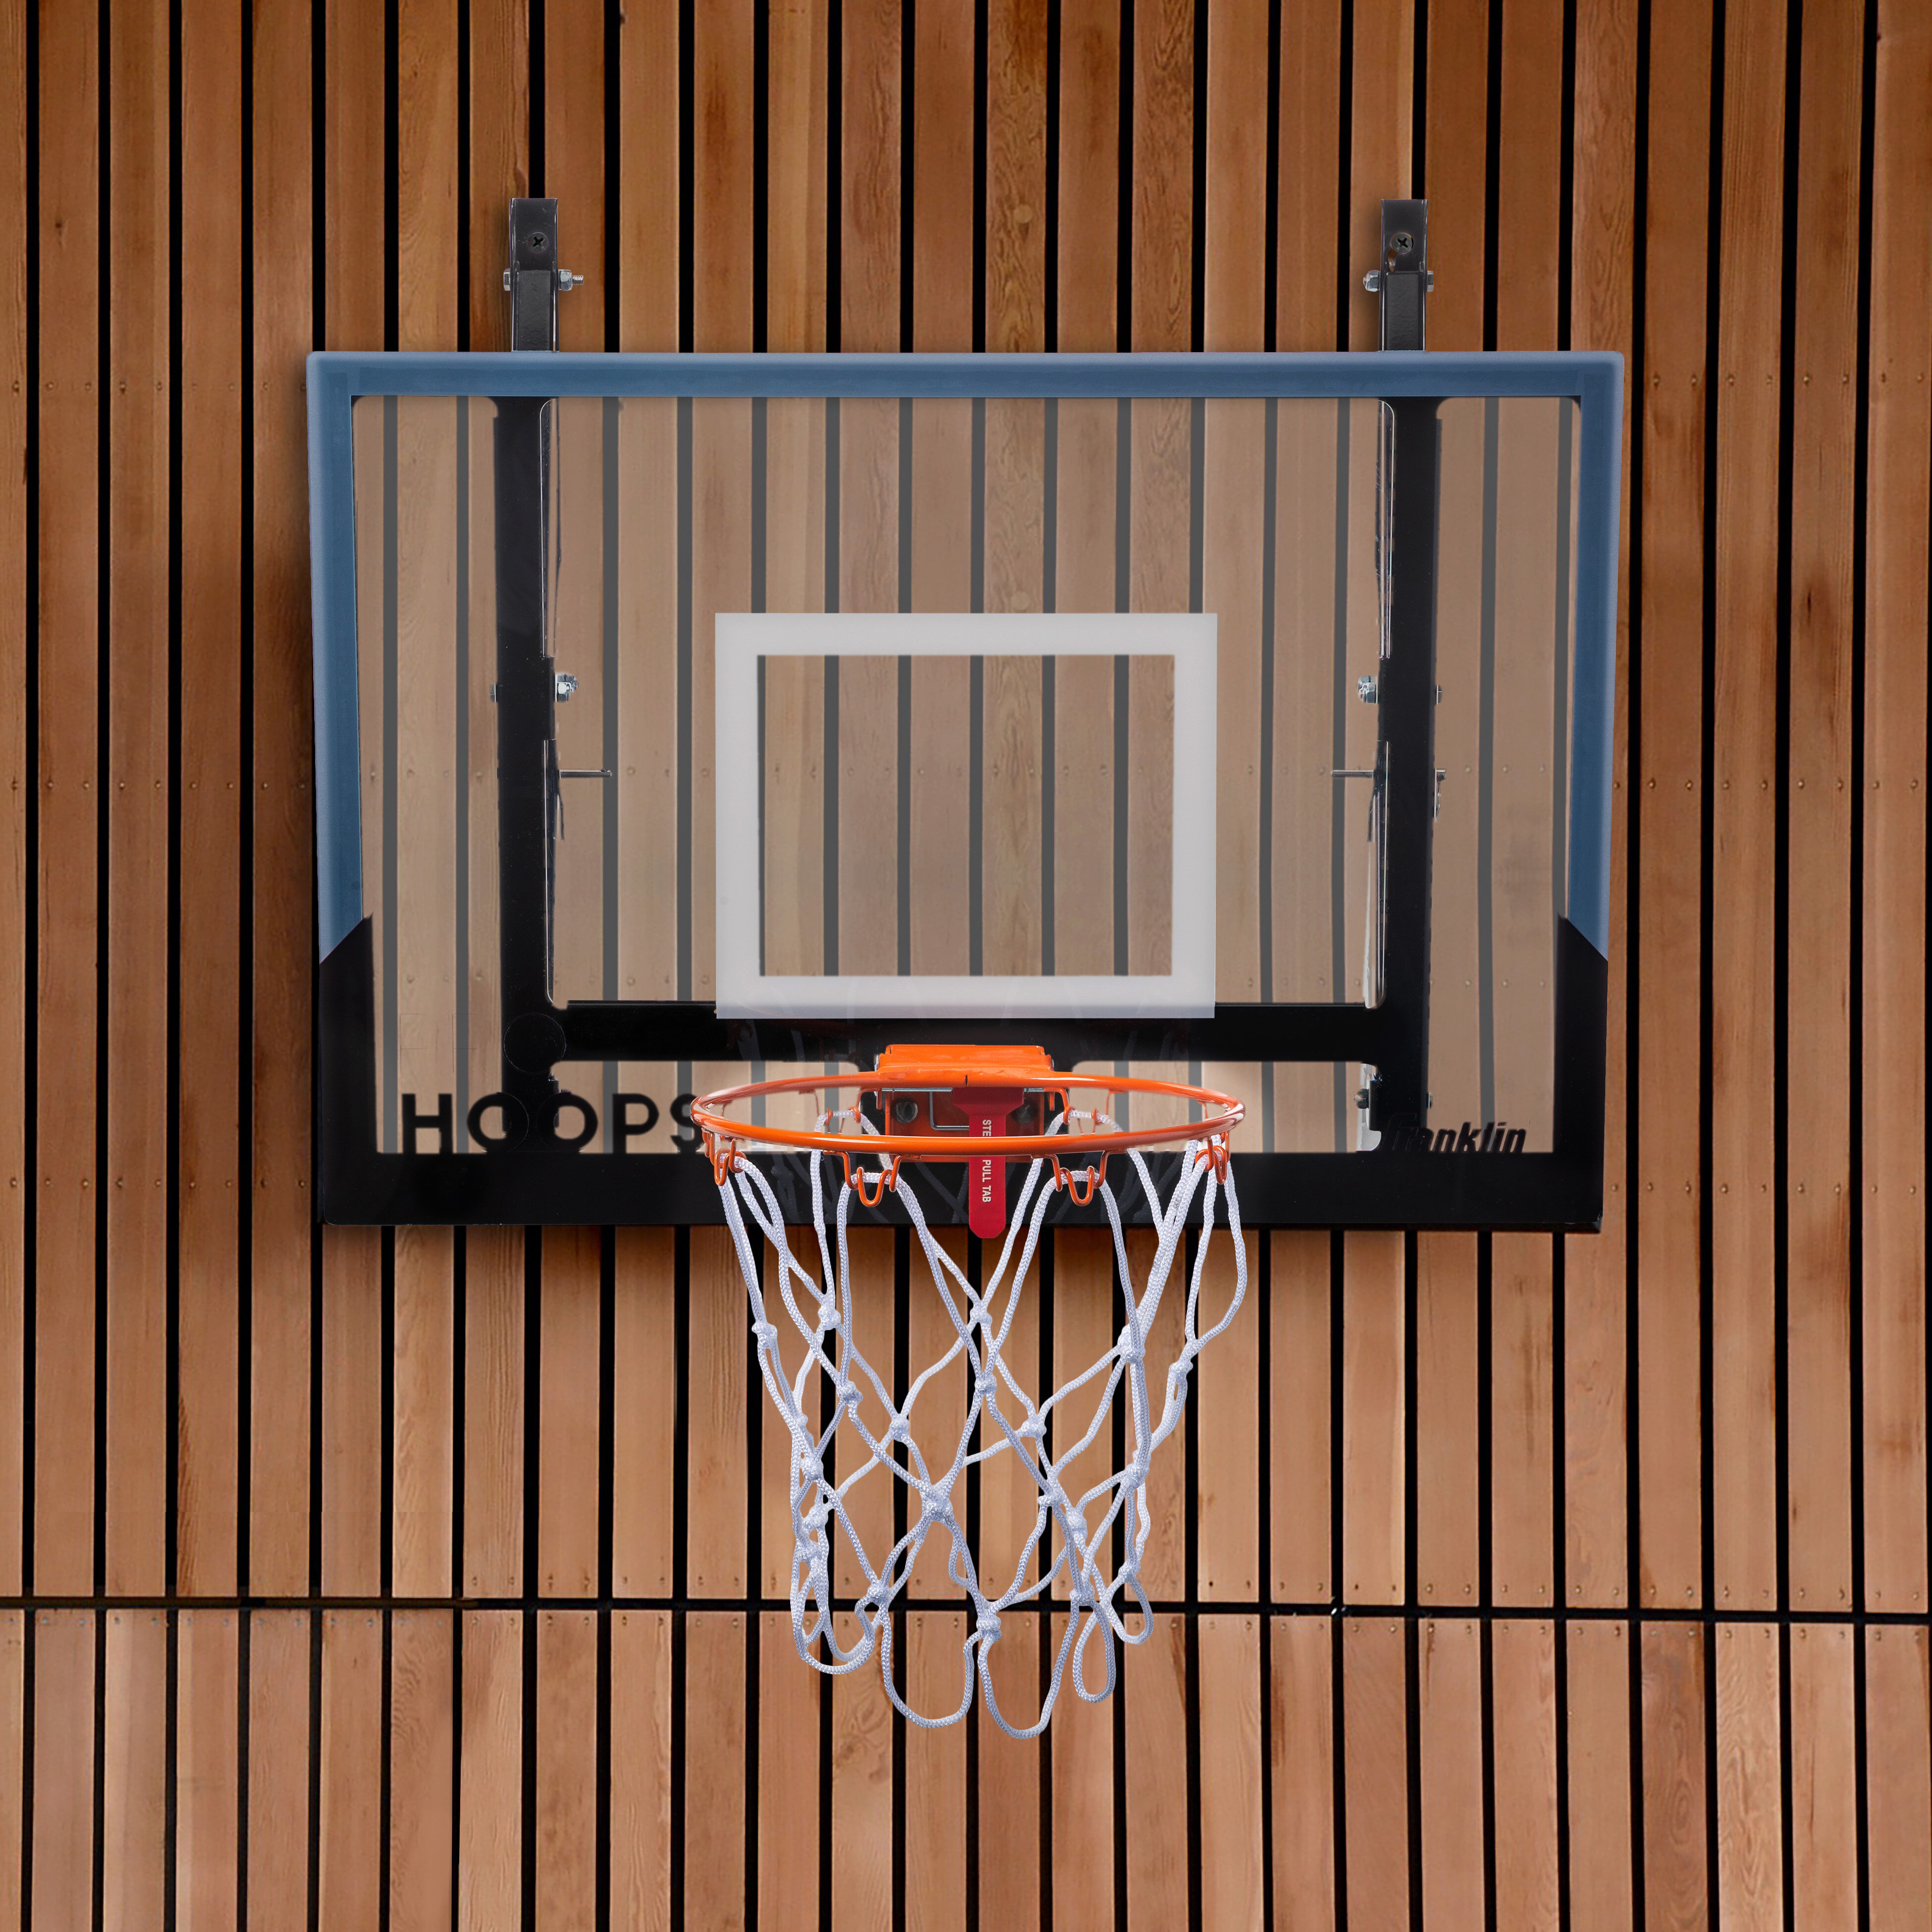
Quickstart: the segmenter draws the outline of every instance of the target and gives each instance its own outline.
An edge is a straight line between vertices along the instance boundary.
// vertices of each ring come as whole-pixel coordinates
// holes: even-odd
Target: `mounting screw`
[[[570,272],[560,269],[556,273],[557,286],[560,292],[568,292],[582,284],[584,278]]]
[[[1372,705],[1378,703],[1378,688],[1376,680],[1372,676],[1364,675],[1358,677],[1358,697],[1364,703]]]
[[[1366,272],[1363,279],[1363,286],[1366,292],[1374,295],[1381,292],[1382,281],[1382,272],[1377,268]]]
[[[1413,252],[1414,242],[1412,234],[1408,230],[1396,230],[1388,237],[1388,245],[1392,252],[1399,256],[1406,256]]]
[[[902,1098],[894,1101],[892,1112],[895,1120],[902,1125],[910,1124],[916,1120],[919,1112],[918,1102],[909,1098]]]
[[[578,689],[578,680],[571,674],[557,673],[555,678],[555,695],[559,702],[567,702]]]

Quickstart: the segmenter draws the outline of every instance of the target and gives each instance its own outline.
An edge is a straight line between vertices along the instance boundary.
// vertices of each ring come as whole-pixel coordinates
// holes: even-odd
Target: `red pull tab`
[[[995,1239],[1004,1233],[1006,1224],[1006,1160],[1002,1156],[993,1155],[968,1160],[968,1220],[970,1231],[983,1239]],[[950,1098],[965,1118],[967,1138],[982,1140],[1005,1133],[1008,1118],[1024,1097],[1020,1089],[964,1086],[954,1088]]]

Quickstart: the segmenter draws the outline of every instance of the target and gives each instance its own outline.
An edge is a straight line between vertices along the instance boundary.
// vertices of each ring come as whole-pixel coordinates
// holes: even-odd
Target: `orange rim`
[[[891,1186],[902,1160],[958,1162],[996,1152],[1004,1160],[1053,1156],[1056,1185],[1084,1184],[1088,1199],[1103,1180],[1107,1156],[1142,1148],[1204,1139],[1218,1178],[1226,1177],[1228,1138],[1244,1118],[1244,1103],[1234,1096],[1204,1086],[1146,1078],[1076,1076],[1054,1071],[1044,1053],[1010,1048],[889,1049],[873,1072],[812,1076],[750,1083],[708,1094],[692,1104],[690,1120],[699,1128],[722,1185],[742,1147],[818,1152],[839,1156],[849,1178],[867,1171],[853,1168],[854,1157],[883,1154],[891,1164],[878,1184]],[[994,1136],[963,1144],[958,1136],[908,1135],[886,1131],[861,1136],[829,1130],[759,1125],[730,1116],[726,1109],[760,1096],[798,1093],[836,1094],[850,1090],[858,1099],[909,1090],[928,1092],[970,1085],[1016,1087],[1060,1100],[1062,1111],[1070,1111],[1073,1094],[1160,1095],[1197,1102],[1204,1109],[1202,1120],[1154,1127]],[[1100,1156],[1098,1168],[1066,1169],[1063,1158]]]

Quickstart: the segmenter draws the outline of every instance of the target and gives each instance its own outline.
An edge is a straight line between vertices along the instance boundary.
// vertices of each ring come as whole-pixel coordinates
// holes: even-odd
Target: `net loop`
[[[1021,1739],[1042,1733],[1067,1676],[1082,1701],[1103,1702],[1118,1682],[1116,1647],[1148,1642],[1154,1623],[1140,1572],[1154,1526],[1145,1489],[1155,1454],[1181,1424],[1194,1358],[1232,1319],[1246,1292],[1247,1258],[1226,1145],[1211,1136],[1187,1142],[1168,1196],[1162,1201],[1138,1148],[1127,1152],[1154,1214],[1154,1256],[1136,1285],[1117,1198],[1102,1167],[1070,1175],[1048,1156],[1028,1162],[998,1256],[976,1286],[928,1226],[916,1188],[896,1188],[953,1335],[898,1398],[861,1346],[848,1237],[852,1201],[873,1205],[898,1180],[898,1162],[867,1169],[839,1150],[843,1176],[828,1226],[822,1150],[810,1155],[811,1250],[800,1258],[770,1180],[751,1161],[715,1164],[724,1216],[743,1275],[766,1394],[790,1439],[788,1486],[794,1548],[789,1594],[795,1648],[826,1675],[844,1675],[875,1661],[892,1704],[922,1729],[957,1724],[978,1698],[1004,1731]],[[1111,1346],[1038,1402],[1028,1391],[1036,1355],[1017,1328],[1048,1209],[1063,1186],[1082,1204],[1100,1198],[1113,1241],[1119,1302]],[[905,1703],[893,1664],[892,1616],[929,1545],[968,1605],[960,1697],[952,1710],[922,1713]],[[963,1478],[1003,1460],[1038,1495],[1031,1527],[995,1576],[969,1543],[957,1502]],[[1066,1618],[1038,1714],[1028,1719],[1000,1710],[988,1657],[1017,1610],[1039,1616],[1064,1604]],[[883,1481],[907,1488],[906,1532],[874,1562],[853,1512]],[[954,1376],[966,1403],[963,1426],[922,1449],[914,1429],[922,1391]],[[1209,1251],[1221,1241],[1218,1218],[1232,1244],[1233,1291],[1218,1318],[1204,1327],[1202,1298]],[[1123,1466],[1096,1475],[1117,1403],[1125,1412]],[[1146,1358],[1168,1351],[1158,1415],[1150,1398]],[[1190,1221],[1202,1231],[1184,1286],[1174,1279]],[[1081,1390],[1091,1420],[1076,1425],[1066,1400]],[[938,1572],[921,1570],[920,1600],[931,1601]],[[859,1136],[877,1130],[852,1115]],[[881,1521],[875,1501],[862,1520]],[[1065,1112],[1047,1130],[1066,1131]]]

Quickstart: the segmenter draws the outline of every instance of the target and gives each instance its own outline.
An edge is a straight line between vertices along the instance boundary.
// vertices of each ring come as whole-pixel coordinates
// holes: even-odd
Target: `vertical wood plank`
[[[595,1915],[598,1733],[596,1615],[592,1612],[544,1610],[537,1612],[535,1843],[536,1925],[538,1932],[560,1932],[593,1922]]]
[[[1648,992],[1639,1037],[1638,1253],[1642,1592],[1647,1605],[1691,1604],[1701,1577],[1698,1200],[1700,878],[1688,855],[1699,848],[1700,819],[1706,342],[1704,339],[1706,236],[1702,202],[1663,190],[1666,182],[1704,178],[1709,149],[1709,28],[1706,14],[1694,5],[1657,22],[1650,68],[1650,204],[1646,211],[1647,285],[1644,410],[1642,752],[1638,986]],[[1721,1418],[1713,1429],[1722,1468],[1728,1439]],[[1741,1496],[1737,1522],[1757,1521]],[[1713,1300],[1718,1335],[1727,1317]],[[1757,1331],[1741,1316],[1741,1338]]]
[[[1274,1600],[1304,1604],[1326,1601],[1332,1591],[1330,1488],[1338,1473],[1330,1467],[1331,1238],[1325,1232],[1271,1232],[1270,1298],[1270,1386],[1269,1460],[1270,1588]]]
[[[248,1842],[245,1882],[248,1925],[268,1932],[297,1932],[307,1927],[311,1834],[308,1767],[316,1744],[310,1725],[311,1615],[305,1612],[257,1611],[250,1616],[248,1696],[250,1746],[246,1769]]]
[[[1932,1912],[1932,1838],[1924,1823],[1932,1810],[1932,1696],[1928,1696],[1928,1639],[1925,1630],[1878,1625],[1864,1633],[1865,1666],[1866,1772],[1869,1796],[1868,1839],[1862,1851],[1869,1883],[1872,1932],[1900,1932],[1923,1923]]]
[[[1608,1004],[1604,1218],[1598,1237],[1565,1239],[1564,1255],[1564,1513],[1566,1592],[1570,1603],[1620,1606],[1628,1595],[1626,1414],[1627,1170],[1624,1153],[1628,937],[1624,922],[1612,922]],[[1633,241],[1636,226],[1636,8],[1633,0],[1580,0],[1575,32],[1571,333],[1574,346],[1633,351]],[[1630,411],[1627,407],[1623,432],[1615,739],[1612,758],[1611,903],[1628,904],[1630,704],[1629,647],[1631,604]]]
[[[1271,1628],[1270,1767],[1273,1778],[1272,1852],[1275,1924],[1292,1932],[1326,1932],[1336,1923],[1336,1730],[1333,1705],[1336,1646],[1340,1642],[1342,1625],[1325,1617],[1276,1617]]]
[[[546,1228],[544,1234],[539,1408],[538,1565],[544,1596],[586,1596],[596,1593],[598,1580],[598,1508],[601,1336],[601,1239],[597,1229]]]
[[[23,1832],[27,1768],[24,1746],[26,1708],[25,1660],[27,1642],[26,1613],[16,1609],[0,1613],[0,1736],[12,1741],[0,1756],[0,1923],[16,1928],[22,1925],[22,1885],[27,1846]]]
[[[167,1658],[170,1633],[162,1611],[116,1610],[106,1612],[101,1816],[101,1910],[104,1924],[130,1926],[159,1924],[164,1919],[166,1893]],[[71,1714],[66,1714],[61,1732],[64,1748],[72,1749]]]
[[[28,676],[28,493],[25,461],[0,479],[0,930],[8,936],[0,941],[0,1083],[26,1100],[28,950],[34,943],[26,910],[31,789],[26,756],[32,703]],[[17,1592],[22,1584],[26,1280],[24,1232],[33,1184],[26,1170],[26,1105],[19,1105],[0,1127],[0,1589]],[[0,207],[24,233],[28,218],[26,7],[17,3],[0,12],[0,124],[11,130],[0,146]],[[20,249],[0,270],[0,428],[5,447],[26,449],[32,400],[26,376],[33,312],[27,299],[28,256]]]
[[[250,800],[253,817],[250,1148],[249,1584],[258,1593],[291,1595],[310,1588],[311,1287],[310,1093],[307,1055],[314,950],[310,614],[306,549],[305,398],[302,356],[314,345],[313,173],[322,158],[283,131],[310,123],[312,40],[308,8],[265,12],[253,37],[254,98],[279,104],[276,114],[256,113],[253,125],[254,439],[254,711],[250,721],[257,788]]]
[[[832,1841],[830,1882],[833,1925],[841,1929],[885,1922],[892,1914],[893,1845],[899,1829],[892,1764],[892,1713],[874,1666],[832,1681]],[[848,1646],[859,1635],[856,1619],[842,1613],[840,1641]]]
[[[746,1424],[748,1404],[764,1394],[748,1382],[748,1321],[742,1280],[728,1234],[722,1229],[693,1229],[690,1238],[690,1277],[688,1299],[689,1414],[686,1429],[688,1480],[686,1563],[690,1592],[702,1598],[741,1596],[746,1588],[746,1516],[748,1481]],[[878,1361],[869,1334],[860,1345],[869,1359]],[[884,1478],[875,1476],[868,1482],[883,1490]]]
[[[781,1923],[805,1900],[818,1900],[820,1893],[820,1709],[827,1681],[798,1657],[788,1616],[768,1610],[760,1616],[758,1709],[758,1912],[759,1924]]]
[[[457,1924],[461,1932],[488,1932],[516,1921],[522,1912],[524,1712],[523,1617],[514,1612],[484,1611],[463,1613],[460,1755]]]
[[[1795,375],[1791,516],[1791,620],[1786,758],[1788,940],[1786,1025],[1787,1410],[1790,1584],[1795,1605],[1832,1610],[1850,1604],[1852,1568],[1850,1086],[1852,892],[1854,543],[1862,57],[1866,16],[1841,4],[1808,8],[1802,24],[1797,246],[1802,262],[1791,347]]]
[[[99,112],[101,56],[97,16],[86,9],[59,8],[46,14],[38,39],[40,128],[38,286],[40,357],[38,586],[38,958],[36,1048],[38,1066],[61,1072],[35,1086],[34,1466],[33,1584],[45,1592],[87,1592],[94,1581],[95,1132],[98,803],[99,520]]]
[[[1202,1357],[1194,1399],[1202,1403],[1197,1430],[1198,1462],[1193,1510],[1197,1526],[1199,1592],[1204,1598],[1252,1601],[1261,1593],[1259,1501],[1257,1478],[1262,1454],[1258,1408],[1259,1269],[1256,1240],[1244,1233],[1248,1286],[1244,1302],[1230,1328]],[[1226,1230],[1215,1235],[1204,1271],[1197,1328],[1204,1333],[1221,1318],[1234,1293],[1236,1258]]]
[[[246,398],[241,382],[244,275],[242,15],[233,8],[194,5],[180,16],[181,165],[183,178],[218,185],[214,193],[182,197],[182,258],[206,267],[181,285],[182,435],[195,483],[177,497],[180,548],[179,1033],[195,1049],[183,1062],[177,1119],[178,1400],[172,1423],[178,1454],[176,1587],[184,1594],[227,1594],[236,1584],[238,1448],[239,1008],[242,718],[236,700],[241,684],[244,523],[242,487]]]
[[[558,197],[563,203],[563,248],[590,282],[584,300],[558,304],[558,346],[563,350],[593,351],[605,349],[605,297],[610,258],[607,244],[604,182],[604,22],[595,9],[547,9],[542,15],[544,96],[542,152],[532,157],[542,172],[530,191]]]
[[[1560,1922],[1560,1902],[1556,1651],[1554,1628],[1546,1620],[1498,1619],[1492,1626],[1492,1701],[1495,1742],[1495,1907],[1498,1924],[1552,1928]]]
[[[1724,1623],[1715,1629],[1718,1823],[1716,1850],[1720,1924],[1746,1928],[1779,1922],[1784,1908],[1781,1856],[1784,1804],[1780,1779],[1779,1742],[1782,1718],[1779,1682],[1779,1632],[1768,1625]]]
[[[242,1816],[240,1612],[226,1609],[179,1612],[176,1628],[176,1732],[174,1739],[175,1829],[173,1882],[175,1923],[185,1932],[230,1932],[241,1923],[238,1868]]]
[[[322,1360],[320,1490],[322,1586],[332,1595],[372,1596],[382,1588],[381,1562],[382,1292],[380,1234],[374,1228],[326,1228],[322,1244],[326,1289],[322,1338]]]
[[[92,1918],[94,1826],[96,1616],[92,1611],[44,1610],[36,1613],[32,1669],[34,1722],[31,1781],[32,1814],[32,1932],[64,1932]]]
[[[171,717],[168,654],[168,22],[153,9],[124,2],[108,15],[108,284],[114,292],[108,325],[108,1177],[102,1177],[106,1208],[106,1582],[110,1589],[146,1595],[166,1588],[168,1243],[168,736]],[[232,770],[218,782],[234,789]]]
[[[1055,1884],[1051,1903],[1051,1932],[1112,1932],[1116,1923],[1114,1893],[1114,1770],[1116,1753],[1114,1708],[1064,1696],[1057,1703],[1052,1726],[1051,1808],[1052,1850],[1057,1871],[1079,1873],[1079,1882]],[[1064,1635],[1064,1622],[1056,1616],[1049,1630],[1056,1654]],[[981,1844],[992,1845],[985,1828],[982,1814]]]
[[[1726,1504],[1712,1524],[1719,1602],[1754,1609],[1772,1604],[1775,1590],[1774,1281],[1772,1121],[1761,1102],[1772,1080],[1778,586],[1762,560],[1777,554],[1778,427],[1773,400],[1782,378],[1780,299],[1762,278],[1782,253],[1785,26],[1781,11],[1767,6],[1725,13],[1722,230],[1726,239],[1720,289],[1718,434],[1716,674],[1709,700],[1723,728],[1714,734],[1712,983],[1724,994],[1712,1010],[1711,1121],[1712,1352],[1726,1367],[1714,1385],[1713,1478]],[[1690,588],[1688,581],[1659,584],[1654,608]],[[1660,830],[1672,844],[1694,836],[1694,819]],[[1687,1550],[1682,1589],[1664,1592],[1688,1603],[1693,1592]],[[1753,273],[1740,274],[1732,239],[1756,260]],[[1702,444],[1705,413],[1701,406],[1686,430]],[[1653,571],[1646,529],[1646,626]],[[1694,243],[1700,268],[1705,246],[1700,223]],[[1679,1100],[1695,1102],[1695,1078]],[[1646,662],[1656,661],[1647,627]],[[1653,1406],[1646,1378],[1643,1412]]]
[[[1568,1768],[1569,1850],[1567,1904],[1576,1932],[1618,1932],[1633,1922],[1630,1756],[1631,1734],[1630,1632],[1622,1622],[1586,1620],[1571,1623],[1568,1630],[1568,1724],[1564,1742]]]
[[[1044,1852],[1040,1831],[1040,1783],[1042,1773],[1036,1748],[1008,1739],[984,1708],[984,1687],[969,1720],[976,1725],[979,1776],[977,1840],[968,1852],[977,1858],[981,1920],[1038,1932],[1040,1916],[1040,1866]],[[1034,1721],[1040,1708],[1039,1626],[1034,1614],[1010,1614],[1003,1620],[1003,1636],[991,1652],[989,1668],[998,1708],[1018,1727]]]
[[[388,1925],[391,1932],[448,1932],[454,1905],[452,1883],[455,1832],[455,1622],[454,1612],[440,1610],[395,1611],[391,1634],[388,1740],[389,1783]]]
[[[932,1731],[909,1724],[904,1732],[904,1788],[898,1804],[904,1844],[904,1912],[908,1928],[921,1932],[964,1932],[966,1924],[966,1732],[959,1726]],[[956,1612],[913,1611],[906,1616],[906,1653],[902,1669],[910,1707],[926,1713],[950,1712],[957,1707],[962,1678],[962,1654],[967,1634],[967,1619]]]
[[[1262,1778],[1262,1746],[1260,1623],[1252,1614],[1202,1615],[1198,1622],[1201,1852],[1203,1923],[1220,1928],[1259,1929],[1265,1924]]]
[[[690,1612],[686,1616],[684,1911],[686,1924],[736,1929],[745,1923],[745,1784],[743,1763],[748,1723],[746,1701],[746,1623],[742,1612]]]
[[[1420,1745],[1421,1879],[1425,1923],[1432,1928],[1477,1928],[1484,1926],[1486,1894],[1484,1849],[1490,1836],[1483,1777],[1483,1688],[1480,1628],[1472,1620],[1432,1618],[1421,1624],[1419,1643]]]
[[[1402,1600],[1404,1584],[1405,1493],[1403,1248],[1401,1235],[1372,1232],[1344,1236],[1342,1403],[1342,1547],[1338,1594],[1349,1602],[1395,1603]]]
[[[323,1922],[361,1932],[375,1932],[382,1917],[381,1862],[382,1640],[380,1618],[374,1612],[331,1610],[322,1614],[319,1756],[319,1808],[316,1820],[319,1909]]]
[[[1898,300],[1901,278],[1932,272],[1927,234],[1899,220],[1932,187],[1932,119],[1918,110],[1932,88],[1932,26],[1906,6],[1883,7],[1873,58],[1872,233],[1898,239],[1873,251],[1868,352],[1864,670],[1864,892],[1862,908],[1863,1112],[1861,1131],[1864,1512],[1862,1524],[1867,1605],[1874,1610],[1924,1611],[1927,1601],[1925,1144],[1925,992],[1919,934],[1926,926],[1926,580],[1922,568],[1932,494],[1923,455],[1932,434],[1932,320],[1921,305]]]
[[[1360,277],[1380,256],[1380,199],[1412,193],[1412,116],[1388,111],[1388,103],[1411,99],[1414,89],[1414,9],[1401,0],[1372,0],[1354,10],[1349,147],[1348,225],[1343,285],[1348,293],[1348,347],[1372,349],[1378,340],[1378,313],[1376,301],[1360,290]]]
[[[614,1386],[620,1393],[610,1421],[613,1436],[612,1588],[620,1595],[660,1596],[669,1594],[673,1574],[671,1492],[675,1438],[680,1426],[680,1399],[676,1382],[674,1237],[669,1229],[622,1228],[615,1232],[616,1274],[613,1332]],[[753,1388],[747,1400],[757,1400],[762,1392]]]
[[[1489,1378],[1491,1480],[1490,1503],[1491,1586],[1496,1603],[1508,1606],[1549,1604],[1551,1600],[1555,1477],[1552,1245],[1543,1235],[1497,1234],[1492,1240],[1491,1307],[1492,1358]]]
[[[827,0],[802,0],[772,14],[768,31],[766,92],[766,341],[772,350],[824,350],[827,312],[826,258],[828,22]]]
[[[476,1228],[464,1235],[464,1570],[465,1591],[472,1596],[512,1595],[520,1592],[522,1573],[526,1309],[524,1235],[519,1230]]]
[[[1126,1696],[1126,1906],[1129,1927],[1138,1932],[1181,1923],[1187,1911],[1189,1881],[1186,1824],[1189,1808],[1186,1749],[1189,1711],[1193,1688],[1190,1680],[1184,1621],[1172,1616],[1160,1620],[1151,1640],[1127,1658],[1120,1694]]]
[[[1706,1843],[1705,1640],[1700,1628],[1693,1624],[1655,1622],[1642,1626],[1641,1683],[1644,1922],[1648,1926],[1688,1928],[1707,1925],[1709,1902]]]
[[[394,1324],[392,1449],[392,1589],[400,1596],[445,1596],[451,1592],[454,1466],[454,1414],[455,1371],[452,1238],[447,1230],[408,1227],[396,1232]]]
[[[1405,1634],[1400,1620],[1377,1618],[1342,1622],[1343,1779],[1346,1809],[1344,1883],[1349,1924],[1397,1924],[1407,1915],[1409,1887]]]
[[[1479,1516],[1482,1508],[1477,1452],[1478,1392],[1490,1388],[1478,1360],[1476,1316],[1478,1301],[1475,1242],[1465,1238],[1424,1234],[1418,1240],[1416,1406],[1417,1462],[1416,1590],[1422,1604],[1452,1610],[1474,1605],[1480,1580]],[[1492,1457],[1492,1472],[1500,1467],[1500,1458]]]
[[[670,1616],[664,1612],[615,1611],[611,1616],[610,1778],[609,1815],[610,1922],[614,1928],[638,1932],[669,1925],[671,1853]]]
[[[1786,1724],[1790,1766],[1792,1916],[1794,1925],[1807,1929],[1856,1923],[1858,1916],[1856,1712],[1854,1663],[1858,1636],[1849,1626],[1799,1624],[1790,1629],[1790,1702]]]

